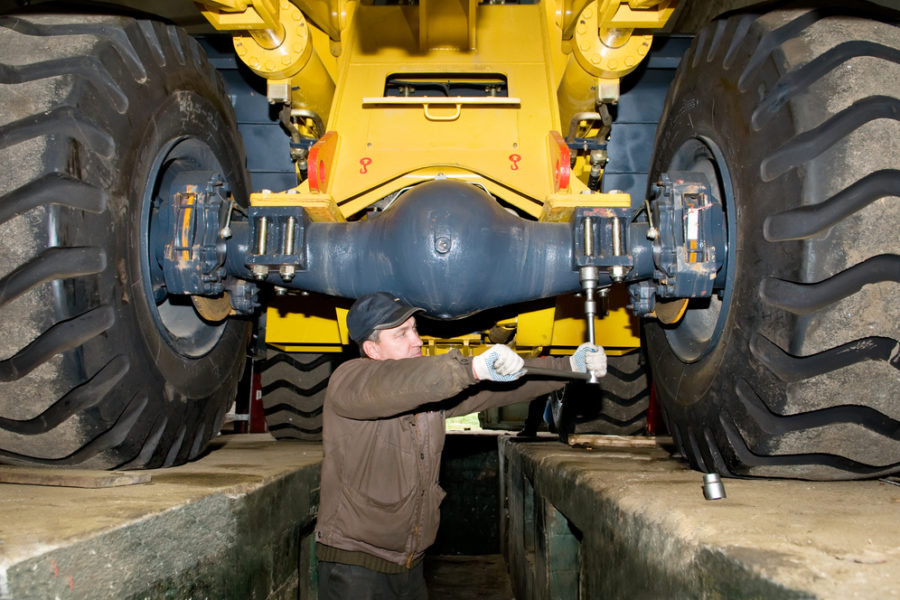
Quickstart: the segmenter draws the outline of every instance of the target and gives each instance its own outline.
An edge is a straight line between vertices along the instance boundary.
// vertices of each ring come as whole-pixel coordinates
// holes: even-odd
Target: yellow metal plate
[[[360,5],[348,34],[334,106],[327,128],[339,131],[342,140],[333,171],[342,177],[330,179],[327,191],[338,202],[346,218],[361,208],[355,197],[424,168],[468,170],[515,192],[509,201],[517,204],[523,196],[538,206],[554,190],[546,137],[551,130],[559,130],[553,77],[550,71],[549,32],[541,5],[504,6],[478,5],[475,23],[478,52],[443,49],[419,52],[416,32],[408,25],[417,7]],[[462,103],[445,108],[432,105],[429,119],[420,103],[412,105],[363,103],[364,98],[383,98],[386,81],[389,75],[406,72],[503,74],[508,82],[508,97],[520,99],[519,107],[505,101],[496,105]],[[530,215],[537,212],[534,207],[526,206]]]

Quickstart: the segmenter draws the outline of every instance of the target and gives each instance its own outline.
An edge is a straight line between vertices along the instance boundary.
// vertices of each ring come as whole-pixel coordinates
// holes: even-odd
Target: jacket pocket
[[[407,552],[407,544],[411,531],[417,491],[413,489],[395,501],[385,501],[373,498],[353,489],[343,488],[344,505],[340,513],[338,524],[339,529],[344,536],[379,548],[402,553]]]

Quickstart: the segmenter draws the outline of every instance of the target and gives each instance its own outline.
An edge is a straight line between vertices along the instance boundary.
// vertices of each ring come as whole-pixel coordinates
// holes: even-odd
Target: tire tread
[[[139,328],[134,285],[127,256],[115,249],[126,247],[124,228],[133,210],[132,180],[121,174],[142,159],[131,135],[136,120],[156,113],[172,93],[191,93],[203,99],[206,113],[221,125],[213,130],[229,154],[222,164],[233,171],[232,191],[239,202],[247,201],[244,151],[223,83],[195,41],[173,25],[118,16],[30,14],[0,16],[0,80],[14,97],[36,89],[34,99],[0,127],[0,152],[18,162],[0,199],[0,225],[9,222],[9,231],[35,237],[4,263],[0,284],[0,317],[8,321],[13,314],[23,322],[5,349],[7,358],[0,362],[0,383],[6,383],[0,409],[0,458],[16,462],[120,468],[171,466],[197,455],[215,433],[240,374],[248,329],[246,323],[228,324],[223,346],[198,359],[167,358],[217,381],[198,392],[191,382],[172,383],[155,356],[148,361]],[[36,397],[30,411],[17,408],[9,392],[15,388]],[[147,369],[125,376],[134,360],[147,363]],[[217,361],[214,369],[191,366],[187,362]],[[51,456],[58,448],[66,448],[66,457]]]
[[[32,342],[13,356],[0,362],[0,382],[14,381],[26,375],[55,355],[80,346],[89,340],[110,329],[115,324],[115,313],[110,306],[101,306],[69,320],[60,322],[52,326]]]
[[[106,254],[100,247],[56,247],[47,249],[35,258],[6,276],[0,279],[0,307],[36,287],[49,281],[98,274],[106,268]]]
[[[19,435],[35,435],[47,433],[80,412],[97,405],[106,398],[111,390],[124,379],[130,368],[127,357],[120,355],[114,358],[88,380],[65,395],[37,416],[27,420],[15,420],[0,417],[0,429]]]
[[[798,315],[806,315],[823,309],[857,293],[863,286],[886,281],[900,283],[900,255],[877,255],[829,278],[816,283],[805,284],[773,278],[766,278],[762,281],[760,289],[763,301],[770,305]]]
[[[900,194],[900,173],[881,149],[900,119],[900,94],[893,78],[883,78],[900,64],[897,12],[833,1],[817,7],[801,2],[784,2],[769,13],[737,12],[724,16],[695,41],[692,52],[705,52],[707,61],[683,61],[667,102],[653,170],[664,170],[684,139],[708,135],[719,144],[737,192],[739,258],[732,311],[725,325],[728,335],[710,357],[689,364],[674,354],[661,327],[648,324],[652,366],[669,428],[680,450],[700,470],[714,469],[732,476],[794,477],[808,479],[857,479],[892,473],[900,466],[900,424],[892,401],[900,390],[900,349],[890,298],[900,278],[900,260],[893,223]],[[708,41],[723,28],[732,34],[727,48]],[[853,389],[860,376],[873,377],[865,394]],[[699,97],[703,93],[718,100],[712,112]]]
[[[786,383],[798,382],[832,372],[860,362],[869,360],[886,362],[896,369],[900,369],[900,356],[897,339],[873,336],[856,340],[814,355],[802,356],[790,355],[775,343],[757,332],[752,335],[750,341],[750,350],[754,357],[781,380]]]
[[[891,196],[900,196],[900,170],[890,169],[883,169],[866,175],[827,199],[815,204],[801,206],[767,216],[764,225],[764,234],[767,241],[776,242],[807,239],[819,234],[832,227],[876,201]]]
[[[270,347],[265,359],[258,361],[258,370],[261,377],[264,413],[269,431],[278,439],[320,440],[322,428],[322,409],[331,373],[343,356],[333,354],[286,353]]]

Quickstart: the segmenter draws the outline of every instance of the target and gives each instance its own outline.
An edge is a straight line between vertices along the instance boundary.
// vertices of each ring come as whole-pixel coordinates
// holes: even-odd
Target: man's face
[[[418,357],[422,355],[422,341],[417,332],[415,317],[410,317],[407,321],[394,328],[380,330],[377,341],[368,340],[363,343],[363,349],[368,357],[378,360],[400,359]]]

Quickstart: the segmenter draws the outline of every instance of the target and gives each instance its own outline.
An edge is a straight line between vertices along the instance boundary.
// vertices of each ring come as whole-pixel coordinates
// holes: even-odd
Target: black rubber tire
[[[0,16],[0,164],[4,165],[0,193],[0,461],[97,468],[167,467],[196,457],[218,432],[242,371],[250,324],[236,319],[208,325],[191,309],[189,299],[152,301],[147,283],[149,206],[162,183],[156,180],[180,170],[217,164],[237,201],[246,204],[248,192],[242,145],[222,82],[196,42],[176,27],[121,17],[80,15]],[[177,312],[178,326],[168,319]]]
[[[726,15],[702,30],[683,59],[668,98],[656,142],[651,182],[663,171],[701,169],[712,175],[725,202],[730,225],[729,282],[722,297],[707,305],[693,301],[684,319],[671,328],[650,321],[645,329],[652,377],[676,444],[697,470],[735,476],[785,477],[818,480],[865,478],[896,472],[900,463],[900,315],[897,304],[900,269],[898,140],[900,136],[900,36],[895,13],[867,13],[833,4],[810,9],[808,3],[759,14],[751,12]]]
[[[642,353],[635,351],[624,355],[608,356],[608,372],[598,385],[577,382],[568,384],[563,390],[551,396],[551,409],[557,434],[562,442],[567,442],[570,434],[643,435],[647,428],[647,413],[649,406],[649,383]]]
[[[317,441],[322,439],[322,409],[330,375],[341,361],[343,354],[286,353],[273,348],[267,348],[267,358],[258,362],[257,366],[261,379],[263,405],[268,429],[275,438]]]

